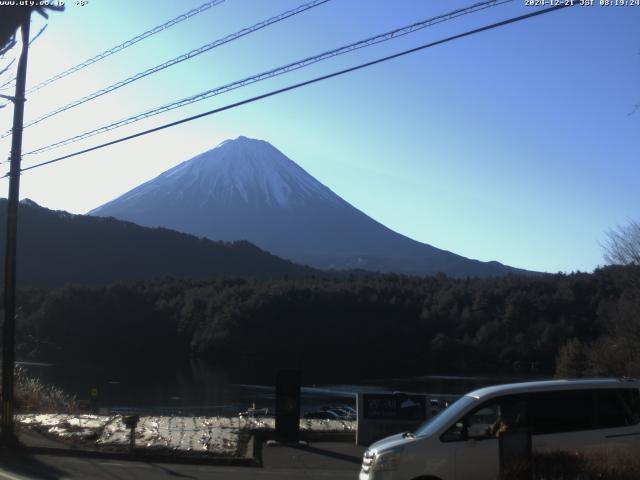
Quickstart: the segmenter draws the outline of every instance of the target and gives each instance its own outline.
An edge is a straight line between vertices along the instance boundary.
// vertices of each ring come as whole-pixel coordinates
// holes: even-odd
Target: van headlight
[[[395,471],[398,469],[400,462],[400,458],[404,447],[398,447],[387,450],[382,451],[376,454],[373,463],[371,467],[373,471]]]

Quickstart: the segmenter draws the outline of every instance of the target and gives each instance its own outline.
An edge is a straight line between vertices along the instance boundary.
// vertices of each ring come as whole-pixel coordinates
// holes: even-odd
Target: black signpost
[[[133,454],[135,446],[135,430],[138,423],[140,419],[139,415],[132,415],[128,416],[123,416],[123,422],[128,429],[130,429],[130,441],[129,448],[130,454]]]
[[[276,389],[276,420],[275,425],[276,441],[285,443],[294,442],[299,442],[300,401],[301,372],[296,370],[281,370],[277,372]]]

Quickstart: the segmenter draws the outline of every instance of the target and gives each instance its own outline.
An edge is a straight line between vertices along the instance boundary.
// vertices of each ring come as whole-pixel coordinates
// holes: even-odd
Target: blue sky
[[[375,219],[405,235],[464,256],[542,271],[590,271],[603,263],[601,246],[607,229],[640,215],[639,113],[629,115],[640,96],[640,7],[585,7],[577,6],[446,44],[335,79],[23,174],[20,194],[50,208],[83,213],[119,195],[176,164],[229,138],[244,135],[269,141],[339,195]],[[333,0],[328,3],[209,52],[25,130],[25,151],[167,102],[302,58],[473,3],[449,0]],[[305,2],[285,0],[228,0],[222,4],[31,95],[25,107],[28,120],[54,108],[191,49]],[[68,0],[66,13],[52,15],[47,30],[31,49],[27,84],[32,85],[205,1],[91,0],[82,7]],[[24,158],[26,165],[316,76],[533,10],[518,0],[186,107],[41,156]],[[4,132],[11,124],[11,110],[0,110],[0,126]],[[2,140],[0,148],[8,156],[8,139]],[[43,20],[36,19],[32,30],[37,31]],[[6,180],[0,186],[6,197]]]

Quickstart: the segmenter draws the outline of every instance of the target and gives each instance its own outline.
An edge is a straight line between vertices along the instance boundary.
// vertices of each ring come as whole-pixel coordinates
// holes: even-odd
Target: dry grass
[[[15,412],[63,413],[61,412],[72,413],[78,411],[78,405],[75,397],[69,395],[59,388],[42,382],[38,379],[30,376],[21,367],[16,367],[15,372]]]

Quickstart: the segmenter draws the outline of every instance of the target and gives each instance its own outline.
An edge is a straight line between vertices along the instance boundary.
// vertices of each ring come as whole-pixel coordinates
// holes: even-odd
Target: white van
[[[499,478],[499,434],[508,429],[530,431],[533,452],[560,451],[587,453],[592,450],[640,457],[640,381],[623,379],[597,379],[593,380],[560,380],[531,382],[487,387],[466,394],[437,416],[424,423],[417,431],[391,436],[372,444],[365,453],[359,480],[492,480]]]

